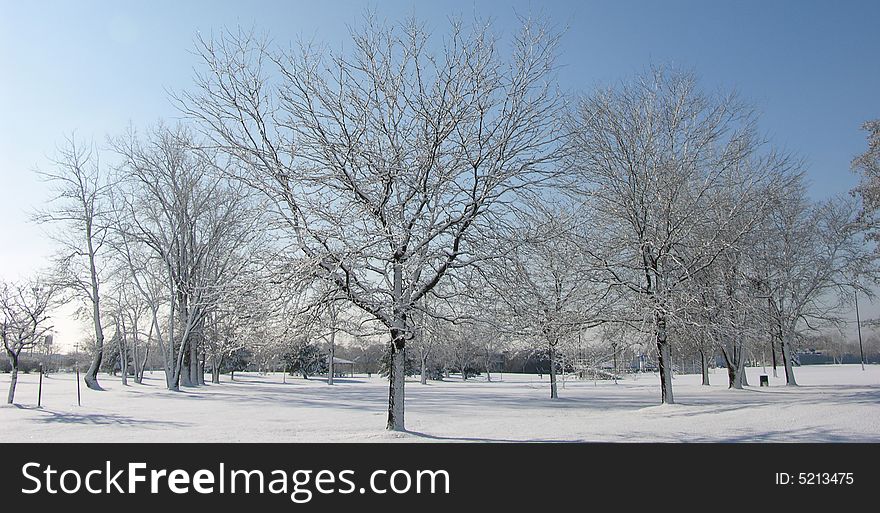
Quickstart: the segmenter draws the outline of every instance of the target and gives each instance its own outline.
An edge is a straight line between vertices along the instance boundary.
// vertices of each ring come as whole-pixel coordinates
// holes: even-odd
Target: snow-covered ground
[[[286,385],[279,374],[237,374],[234,383],[225,375],[222,383],[176,392],[165,391],[162,373],[148,374],[144,384],[123,387],[118,377],[99,376],[105,392],[82,389],[82,407],[76,406],[76,384],[71,374],[55,374],[44,378],[41,410],[36,408],[38,375],[20,375],[15,406],[0,406],[0,441],[62,442],[66,441],[207,442],[516,441],[709,442],[819,442],[880,441],[880,366],[838,365],[795,368],[800,387],[785,387],[783,378],[770,378],[771,387],[757,387],[762,368],[749,368],[749,389],[727,390],[725,369],[712,370],[712,387],[701,386],[697,375],[677,375],[674,381],[675,405],[660,406],[658,379],[654,374],[644,374],[615,383],[568,380],[557,401],[550,400],[548,376],[505,374],[487,382],[482,377],[462,383],[456,379],[422,386],[416,380],[406,383],[406,420],[409,433],[384,432],[387,382],[377,376],[340,379],[331,388],[319,378],[307,380],[288,377]],[[0,373],[0,388],[4,399],[10,375]]]

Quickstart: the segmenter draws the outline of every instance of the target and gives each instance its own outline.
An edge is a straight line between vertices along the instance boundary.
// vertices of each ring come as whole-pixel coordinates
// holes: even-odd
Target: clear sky
[[[583,91],[625,79],[653,64],[670,64],[695,70],[706,89],[736,89],[762,111],[762,128],[776,143],[806,159],[816,197],[847,192],[855,183],[848,162],[866,146],[860,123],[880,116],[880,1],[707,1],[439,1],[398,0],[378,2],[338,1],[141,1],[40,1],[0,0],[0,227],[0,278],[17,278],[40,266],[51,248],[44,235],[27,221],[27,212],[46,199],[44,188],[32,171],[43,166],[65,134],[76,130],[79,137],[101,141],[130,124],[143,125],[177,116],[165,90],[188,88],[196,61],[192,53],[194,35],[242,25],[266,30],[277,43],[306,38],[337,46],[346,43],[347,26],[357,23],[365,9],[375,9],[379,16],[393,22],[413,13],[442,34],[449,15],[492,17],[501,30],[513,31],[516,13],[541,13],[560,27],[568,27],[562,43],[560,80],[567,90]],[[58,340],[72,344],[73,330],[62,320]]]

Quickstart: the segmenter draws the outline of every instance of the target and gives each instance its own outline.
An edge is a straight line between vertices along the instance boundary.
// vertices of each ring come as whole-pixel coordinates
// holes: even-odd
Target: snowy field
[[[880,365],[868,366],[864,372],[856,365],[799,367],[795,370],[800,387],[785,387],[783,378],[770,378],[771,387],[757,387],[762,368],[748,368],[751,387],[743,391],[727,390],[724,369],[713,370],[711,387],[700,386],[698,375],[677,375],[673,383],[677,405],[660,406],[657,375],[647,373],[615,383],[568,380],[557,401],[549,400],[548,376],[506,374],[488,383],[481,377],[463,383],[455,379],[422,386],[416,380],[406,383],[407,433],[384,432],[388,381],[375,376],[340,379],[331,388],[319,378],[307,380],[289,377],[283,384],[281,374],[237,374],[234,383],[225,375],[222,382],[176,393],[164,390],[162,373],[147,373],[144,385],[122,386],[118,377],[100,376],[105,393],[82,389],[82,407],[76,405],[76,382],[71,374],[44,376],[42,408],[36,408],[38,375],[20,375],[15,406],[0,406],[0,441],[66,442],[70,441],[135,442],[364,442],[393,441],[416,442],[451,441],[774,442],[880,442]],[[5,394],[10,377],[0,373],[0,390]]]

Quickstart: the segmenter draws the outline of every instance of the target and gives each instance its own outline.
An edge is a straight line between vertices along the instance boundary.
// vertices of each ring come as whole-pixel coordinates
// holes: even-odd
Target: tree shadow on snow
[[[850,433],[842,433],[839,429],[812,427],[803,427],[803,428],[769,431],[737,433],[732,433],[728,435],[708,436],[696,436],[692,434],[681,434],[676,440],[682,442],[705,443],[853,443],[878,442],[880,436]]]
[[[115,414],[83,413],[62,412],[50,410],[33,408],[38,412],[46,414],[34,420],[38,422],[49,424],[56,424],[106,425],[171,428],[174,427],[187,427],[192,425],[188,423],[167,421],[151,420],[131,417]]]
[[[453,442],[484,442],[507,443],[578,443],[581,442],[577,440],[547,439],[540,439],[536,438],[528,439],[509,439],[481,437],[448,436],[434,435],[410,430],[406,430],[405,433],[418,437],[433,440]]]

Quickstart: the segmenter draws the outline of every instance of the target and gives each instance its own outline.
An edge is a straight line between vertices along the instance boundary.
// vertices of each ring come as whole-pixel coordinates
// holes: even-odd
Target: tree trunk
[[[8,393],[7,404],[13,404],[14,398],[15,389],[17,384],[18,370],[19,365],[18,356],[10,351],[8,351],[8,357],[11,367],[11,376],[9,388]]]
[[[736,368],[734,366],[731,362],[729,358],[725,357],[725,362],[728,373],[729,386],[727,387],[730,389],[737,388],[742,389],[741,385],[738,380]]]
[[[198,385],[206,385],[204,377],[205,371],[205,364],[204,355],[201,355],[201,357],[198,361]]]
[[[212,368],[212,384],[220,384],[220,377],[222,366],[222,362],[223,358],[221,354],[221,356],[215,357]]]
[[[797,384],[793,370],[793,364],[790,352],[790,343],[787,343],[786,338],[788,337],[782,337],[780,340],[781,349],[786,377],[786,384],[789,386],[797,386]]]
[[[774,325],[776,324],[771,324],[770,335],[770,343],[772,360],[773,376],[774,378],[778,377],[777,370],[776,340],[777,336],[774,332]],[[768,297],[768,301],[769,311],[772,319],[773,313],[773,300]]]
[[[710,385],[709,379],[708,364],[708,360],[706,357],[705,350],[701,348],[699,351],[701,359],[701,365],[702,385],[706,386]]]
[[[391,335],[392,341],[389,349],[391,352],[391,362],[389,380],[389,391],[388,414],[386,429],[396,431],[405,431],[404,412],[404,402],[405,396],[404,392],[405,382],[405,346],[404,333],[399,329],[391,329]]]
[[[331,329],[329,345],[330,346],[328,362],[328,374],[327,385],[334,385],[335,367],[335,325]]]
[[[190,352],[188,346],[186,351],[181,354],[182,357],[181,364],[175,374],[177,375],[177,382],[179,386],[188,387],[193,386],[190,370]]]
[[[423,386],[427,384],[427,363],[428,357],[427,353],[421,356],[421,367],[420,382]]]
[[[727,370],[729,383],[728,389],[742,389],[742,375],[741,370],[742,366],[740,360],[742,357],[738,349],[735,344],[727,349],[725,345],[721,346],[722,357],[724,358],[725,364]]]
[[[93,390],[103,390],[99,384],[97,379],[97,375],[103,358],[103,332],[98,337],[98,338],[95,344],[95,351],[90,365],[84,375],[83,379],[87,387]],[[96,322],[96,326],[100,326],[100,322]]]
[[[148,340],[145,346],[144,351],[144,355],[143,359],[140,364],[139,377],[137,383],[141,384],[143,382],[144,374],[146,367],[148,359],[150,347],[149,340]]]
[[[139,367],[138,338],[137,325],[136,320],[133,323],[133,337],[132,360],[132,364],[134,367],[134,377],[135,383],[140,384],[142,381],[141,372]]]
[[[658,354],[658,363],[661,385],[661,404],[674,404],[674,400],[672,388],[672,380],[670,350],[667,339],[666,320],[664,316],[658,313],[656,316],[656,339]]]
[[[189,386],[188,372],[184,372],[185,361],[189,353],[188,348],[188,332],[184,332],[178,354],[170,384],[169,389],[175,391],[179,391],[179,386]],[[173,344],[169,341],[169,345]]]
[[[121,376],[121,382],[123,386],[128,386],[128,378],[127,374],[128,368],[128,361],[126,347],[126,328],[123,320],[120,332],[120,324],[117,322],[117,341],[119,352]]]
[[[120,341],[120,359],[121,381],[123,386],[128,386],[128,365],[127,356],[123,347],[125,342]]]
[[[777,358],[776,349],[775,336],[772,336],[770,340],[772,362],[773,378],[778,377],[777,368]]]
[[[189,362],[189,381],[192,386],[197,386],[200,384],[199,373],[199,359],[198,342],[200,338],[198,330],[194,335],[197,336],[190,341]]]
[[[401,308],[405,304],[403,288],[403,267],[401,261],[395,261],[393,268],[393,295],[394,299],[393,318],[393,324],[390,331],[391,339],[390,349],[392,362],[390,367],[389,384],[388,416],[386,430],[405,431],[404,411],[405,389],[405,330],[407,323],[406,312]]]
[[[555,362],[555,344],[551,343],[549,346],[548,357],[549,355],[550,377],[550,386],[551,390],[550,399],[557,399],[558,397],[557,384]]]

